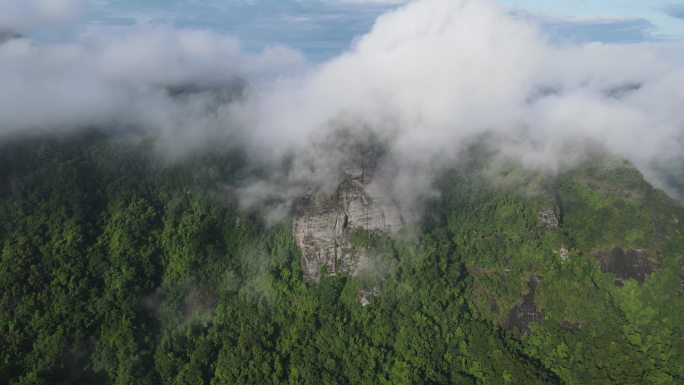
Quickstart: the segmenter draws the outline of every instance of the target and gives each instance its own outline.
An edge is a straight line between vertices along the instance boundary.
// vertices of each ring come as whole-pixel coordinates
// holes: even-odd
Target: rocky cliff
[[[363,269],[367,261],[367,256],[365,250],[352,242],[353,235],[363,232],[368,232],[380,236],[391,235],[402,223],[399,209],[389,196],[382,180],[375,172],[375,161],[366,157],[352,161],[343,168],[344,179],[334,194],[326,195],[314,189],[306,196],[301,198],[295,207],[293,230],[296,242],[302,253],[305,280],[310,283],[318,283],[322,275],[335,275],[341,273],[349,273],[354,274]]]

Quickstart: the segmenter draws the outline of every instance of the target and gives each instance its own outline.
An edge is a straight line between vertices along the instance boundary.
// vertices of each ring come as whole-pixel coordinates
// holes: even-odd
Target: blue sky
[[[160,0],[91,0],[81,25],[83,29],[128,25],[161,24],[181,27],[211,29],[217,32],[232,34],[240,38],[248,49],[258,49],[268,44],[281,43],[298,49],[315,59],[333,56],[348,47],[355,37],[369,30],[377,16],[397,5],[387,5],[387,0]],[[684,37],[684,1],[656,0],[497,0],[511,8],[511,13],[536,21],[553,41],[574,43],[590,41],[619,42],[633,42],[664,39],[678,39]]]

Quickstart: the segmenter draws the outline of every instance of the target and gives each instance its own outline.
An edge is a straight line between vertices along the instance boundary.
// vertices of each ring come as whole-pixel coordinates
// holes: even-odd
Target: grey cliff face
[[[331,276],[343,273],[355,274],[363,269],[367,261],[367,256],[362,248],[353,246],[351,238],[355,232],[366,231],[380,236],[391,235],[402,223],[398,207],[389,197],[380,177],[374,175],[373,166],[369,166],[367,162],[358,160],[343,168],[345,179],[331,197],[313,191],[296,203],[293,230],[296,243],[302,252],[305,281],[315,284],[319,282],[322,274]]]
[[[558,228],[559,224],[558,213],[557,215],[558,209],[554,207],[552,208],[548,208],[542,209],[539,213],[539,218],[540,222],[550,228]]]

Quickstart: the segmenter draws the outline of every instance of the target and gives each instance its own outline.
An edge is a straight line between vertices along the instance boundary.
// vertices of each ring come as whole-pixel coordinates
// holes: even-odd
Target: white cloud
[[[684,116],[676,112],[681,99],[676,89],[684,86],[682,75],[684,57],[671,52],[684,52],[682,43],[621,45],[591,44],[557,48],[546,42],[533,25],[510,16],[503,9],[484,1],[423,0],[380,16],[371,32],[361,38],[354,48],[305,77],[277,84],[268,92],[257,94],[240,111],[243,126],[250,128],[255,146],[271,154],[284,154],[296,149],[301,153],[343,124],[360,131],[367,129],[388,142],[397,186],[394,190],[408,203],[427,190],[425,175],[432,175],[435,164],[457,158],[461,150],[478,135],[490,133],[501,139],[500,149],[533,169],[552,171],[575,161],[580,154],[569,151],[569,144],[590,141],[602,143],[608,150],[632,160],[647,172],[651,160],[670,150],[671,155],[683,153],[678,140],[684,131]],[[306,169],[291,175],[307,178],[311,163],[318,161],[323,170],[331,160],[324,156],[305,163]]]
[[[18,32],[25,32],[37,29],[58,29],[67,27],[78,21],[84,10],[85,4],[85,0],[0,0],[0,29],[7,29]]]
[[[0,46],[0,136],[88,127],[143,127],[158,135],[168,155],[186,148],[199,148],[229,134],[248,138],[244,145],[256,158],[280,162],[284,156],[293,157],[293,168],[268,183],[258,183],[259,189],[287,200],[298,195],[303,184],[330,182],[346,149],[322,146],[341,125],[364,136],[370,132],[389,146],[386,168],[396,199],[410,203],[429,190],[430,177],[439,166],[455,160],[472,139],[487,132],[499,140],[499,149],[531,168],[553,172],[582,156],[576,144],[588,141],[600,142],[610,151],[630,159],[646,172],[653,158],[682,154],[681,142],[684,131],[684,117],[681,113],[681,91],[684,87],[684,43],[651,43],[624,45],[589,44],[566,47],[553,46],[544,39],[534,25],[509,15],[506,10],[487,1],[445,0],[421,0],[382,15],[369,33],[361,37],[350,51],[294,77],[291,68],[301,69],[302,56],[290,50],[275,47],[256,54],[245,53],[236,39],[204,32],[164,29],[134,30],[121,36],[95,36],[73,44],[36,45],[25,39],[11,41]],[[229,84],[238,76],[253,82],[238,103],[219,98],[204,91],[180,98],[169,95],[168,87]]]
[[[65,132],[92,127],[115,130],[131,127],[147,130],[172,147],[166,154],[185,148],[190,151],[198,146],[209,143],[225,129],[221,117],[222,104],[231,88],[238,87],[242,82],[269,78],[304,63],[300,53],[281,47],[270,47],[258,53],[245,53],[236,39],[200,31],[176,30],[165,28],[136,29],[114,35],[95,35],[78,42],[66,43],[39,44],[25,38],[10,40],[0,46],[0,140],[9,136]],[[182,95],[183,90],[193,91]]]

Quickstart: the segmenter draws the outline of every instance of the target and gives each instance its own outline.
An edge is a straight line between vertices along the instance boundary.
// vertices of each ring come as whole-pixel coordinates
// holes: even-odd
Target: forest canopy
[[[61,139],[28,140],[3,144],[0,156],[0,384],[502,384],[684,384],[684,260],[684,206],[649,185],[628,162],[603,157],[554,176],[536,174],[512,165],[484,169],[484,154],[450,168],[435,181],[436,196],[425,203],[421,220],[396,237],[360,237],[357,246],[367,248],[382,268],[360,274],[328,276],[315,285],[304,282],[300,257],[288,218],[275,225],[266,223],[258,210],[243,210],[228,186],[257,172],[239,151],[202,153],[170,165],[150,158],[149,142],[132,143],[89,135]],[[632,261],[634,268],[623,268],[624,260]]]

